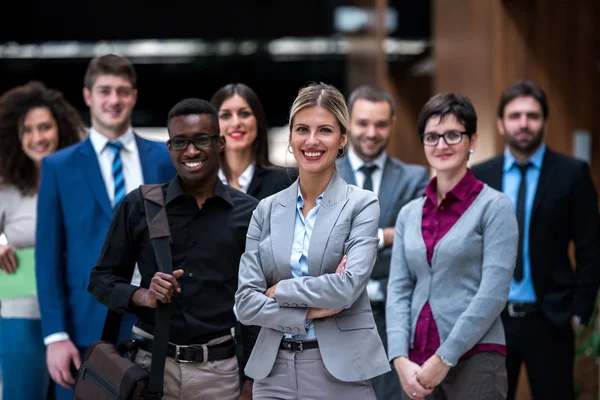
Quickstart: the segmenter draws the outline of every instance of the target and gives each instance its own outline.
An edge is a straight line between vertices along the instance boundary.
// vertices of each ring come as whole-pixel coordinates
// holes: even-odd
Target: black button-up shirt
[[[181,287],[181,293],[174,293],[172,299],[173,308],[169,341],[178,344],[190,344],[203,343],[206,338],[233,327],[236,321],[233,310],[235,293],[237,288],[240,259],[245,249],[246,234],[257,199],[224,185],[218,179],[213,194],[199,209],[195,197],[184,194],[179,178],[175,178],[162,186],[172,239],[171,249],[173,261],[173,270],[184,269],[184,274],[178,281]],[[138,288],[129,283],[137,262],[141,276],[140,288],[147,288],[158,269],[148,232],[144,204],[140,190],[136,189],[125,197],[115,214],[97,264],[92,272],[88,289],[99,302],[116,311],[133,312],[139,319],[136,325],[152,334],[156,313],[155,309],[134,306],[131,302],[132,295]]]

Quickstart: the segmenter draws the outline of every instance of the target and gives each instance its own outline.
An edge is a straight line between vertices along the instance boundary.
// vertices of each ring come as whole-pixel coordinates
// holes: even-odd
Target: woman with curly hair
[[[37,204],[37,196],[42,158],[60,149],[78,142],[87,131],[76,110],[68,103],[60,92],[46,87],[41,82],[32,82],[12,89],[0,96],[0,232],[5,234],[8,244],[0,244],[0,279],[16,272],[19,266],[15,250],[34,247]],[[35,296],[3,300],[0,309],[0,366],[3,376],[3,388],[2,397],[6,399],[46,399],[49,379],[45,359],[45,348],[42,336],[39,307]],[[48,231],[49,236],[59,233]]]

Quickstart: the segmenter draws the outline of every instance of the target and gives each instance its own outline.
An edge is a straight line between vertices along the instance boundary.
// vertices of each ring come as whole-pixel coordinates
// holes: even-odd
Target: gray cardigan
[[[479,343],[506,344],[500,314],[506,304],[516,259],[518,242],[518,228],[514,208],[510,199],[505,195],[485,185],[480,194],[444,237],[436,245],[431,265],[427,262],[426,249],[421,228],[424,197],[410,202],[400,211],[396,223],[389,282],[387,292],[386,313],[389,360],[408,355],[409,347],[413,346],[417,319],[425,303],[429,301],[439,332],[441,345],[435,353],[455,365],[463,354]]]

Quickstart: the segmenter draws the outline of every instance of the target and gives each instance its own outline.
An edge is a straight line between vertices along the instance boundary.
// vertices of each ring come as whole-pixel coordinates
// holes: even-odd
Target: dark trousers
[[[574,387],[574,333],[569,323],[562,326],[556,326],[539,312],[522,317],[509,317],[505,311],[502,315],[507,341],[507,356],[506,363],[509,387],[507,400],[514,400],[521,366],[524,362],[526,367],[533,399],[538,400],[552,399],[575,400]]]
[[[473,355],[464,360],[459,361],[456,367],[451,368],[448,374],[439,386],[437,386],[432,394],[426,397],[427,400],[502,400],[506,399],[507,387],[507,375],[505,365],[505,357],[497,352],[481,352]]]
[[[382,375],[375,377],[372,381],[377,400],[399,400],[403,399],[402,390],[400,384],[399,378],[395,370],[392,367],[392,370]],[[371,304],[376,325],[387,355],[388,348],[387,343],[385,312],[385,305],[382,303],[373,303]]]

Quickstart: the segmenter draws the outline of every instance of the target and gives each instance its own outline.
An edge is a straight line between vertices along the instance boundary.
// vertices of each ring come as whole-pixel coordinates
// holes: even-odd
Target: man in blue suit
[[[137,100],[136,73],[131,61],[115,55],[105,55],[93,59],[88,66],[84,81],[83,97],[90,110],[92,127],[86,140],[45,158],[42,163],[38,205],[36,245],[36,272],[44,340],[47,350],[47,362],[50,375],[56,383],[56,399],[71,399],[75,368],[79,368],[83,352],[93,342],[100,339],[107,310],[87,292],[88,278],[96,262],[113,216],[113,211],[127,193],[144,183],[161,183],[171,180],[176,175],[165,144],[146,140],[135,134],[131,126],[132,111]],[[134,320],[133,316],[126,316],[120,335],[129,337]]]
[[[395,106],[391,94],[375,86],[361,86],[353,91],[348,98],[348,105],[350,116],[349,140],[351,145],[346,155],[337,159],[337,169],[348,183],[377,193],[381,209],[378,234],[379,240],[377,260],[372,272],[367,288],[376,324],[384,346],[387,352],[387,343],[385,319],[385,298],[390,266],[391,254],[396,219],[401,208],[410,201],[421,196],[429,180],[428,170],[422,166],[408,164],[387,155],[385,150],[395,123]],[[377,400],[393,400],[402,398],[402,391],[397,374],[392,370],[373,379],[373,384]]]

